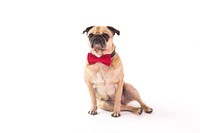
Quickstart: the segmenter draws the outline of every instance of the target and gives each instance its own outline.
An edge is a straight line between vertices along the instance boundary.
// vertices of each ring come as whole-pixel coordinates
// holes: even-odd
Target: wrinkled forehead
[[[111,38],[113,36],[112,32],[105,26],[96,26],[92,28],[88,33],[88,36],[91,32],[92,33],[96,35],[99,34],[100,35],[104,33],[107,33]]]

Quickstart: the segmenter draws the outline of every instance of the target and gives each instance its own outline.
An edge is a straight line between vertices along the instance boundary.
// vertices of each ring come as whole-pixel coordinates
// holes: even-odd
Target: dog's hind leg
[[[109,111],[113,111],[114,109],[114,101],[110,101],[98,100],[98,107],[104,110]]]
[[[111,111],[115,110],[114,109],[114,101],[106,101],[100,100],[102,101],[98,101],[98,107],[104,110]],[[142,112],[142,108],[138,108],[130,106],[127,106],[123,104],[121,104],[120,109],[122,111],[129,111],[140,115]]]
[[[121,107],[121,111],[128,111],[138,114],[138,115],[142,114],[143,110],[143,109],[139,107],[135,107],[124,105],[122,103]]]
[[[129,102],[130,102],[134,100],[136,100],[138,103],[139,101],[139,103],[144,111],[144,112],[148,113],[152,113],[153,109],[149,107],[142,101],[138,92],[133,86],[127,83],[124,83],[123,90],[124,101],[123,101],[126,106]]]

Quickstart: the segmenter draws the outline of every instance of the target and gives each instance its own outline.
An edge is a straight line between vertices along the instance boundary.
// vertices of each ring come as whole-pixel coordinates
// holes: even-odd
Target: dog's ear
[[[89,26],[91,27],[87,27],[83,32],[84,35],[85,31],[87,33],[89,33],[87,32],[95,26]]]
[[[112,31],[112,32],[114,36],[116,32],[117,35],[120,35],[120,31],[114,28],[115,27],[107,26],[108,29]]]

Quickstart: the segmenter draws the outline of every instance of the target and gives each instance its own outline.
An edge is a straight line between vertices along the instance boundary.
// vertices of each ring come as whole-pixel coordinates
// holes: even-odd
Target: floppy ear
[[[89,30],[95,26],[89,26],[91,27],[87,27],[83,32],[83,35],[86,31],[87,34]]]
[[[114,28],[115,27],[107,26],[108,29],[112,31],[112,32],[114,36],[116,32],[117,35],[120,35],[120,31]]]

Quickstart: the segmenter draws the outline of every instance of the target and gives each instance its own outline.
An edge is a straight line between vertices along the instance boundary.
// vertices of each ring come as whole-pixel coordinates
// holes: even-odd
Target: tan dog
[[[124,76],[123,67],[122,63],[119,56],[115,51],[115,46],[113,43],[113,37],[115,33],[119,35],[121,32],[112,27],[108,26],[92,26],[85,29],[82,33],[87,33],[89,41],[90,52],[88,55],[88,62],[85,67],[85,71],[84,76],[86,83],[88,87],[91,99],[91,108],[88,113],[92,115],[97,115],[97,101],[98,103],[98,107],[105,110],[113,111],[112,116],[115,117],[120,117],[120,111],[130,111],[139,114],[141,114],[143,110],[147,113],[152,113],[153,109],[147,106],[141,99],[136,89],[131,85],[123,81]],[[126,104],[134,100],[139,102],[142,108],[131,107]]]

